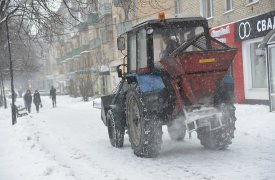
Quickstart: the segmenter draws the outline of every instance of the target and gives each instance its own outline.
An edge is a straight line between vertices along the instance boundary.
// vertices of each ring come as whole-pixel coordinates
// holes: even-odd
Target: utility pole
[[[9,16],[7,16],[6,23],[7,38],[8,44],[9,57],[10,67],[11,84],[12,101],[11,111],[12,113],[12,125],[16,124],[17,122],[16,112],[15,99],[14,83],[13,80],[13,66],[11,53],[10,38],[9,33],[9,29],[8,24]]]

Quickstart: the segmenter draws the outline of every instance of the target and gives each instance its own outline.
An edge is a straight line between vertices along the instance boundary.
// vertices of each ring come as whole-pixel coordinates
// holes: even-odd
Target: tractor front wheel
[[[159,153],[161,147],[162,129],[162,124],[157,115],[146,108],[150,104],[146,104],[143,99],[138,87],[136,84],[132,84],[129,88],[126,99],[126,115],[128,130],[129,137],[132,149],[133,149],[135,154],[140,157],[145,157],[147,158],[156,157]]]
[[[222,128],[212,131],[210,131],[208,127],[205,127],[197,130],[197,132],[198,138],[203,146],[207,149],[219,150],[226,149],[232,142],[233,137],[234,139],[235,123],[236,119],[235,114],[235,108],[233,104],[228,104],[222,103],[219,107],[220,110],[222,114],[222,122],[224,126]]]
[[[109,111],[108,109],[107,115],[108,129],[109,139],[112,146],[119,148],[119,147],[123,147],[124,139],[125,130],[124,126],[120,124],[118,117],[119,117],[111,108]]]

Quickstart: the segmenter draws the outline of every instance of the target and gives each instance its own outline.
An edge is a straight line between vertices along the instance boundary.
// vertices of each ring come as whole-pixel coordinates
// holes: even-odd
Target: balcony
[[[99,38],[96,38],[92,39],[89,43],[89,48],[91,49],[95,49],[101,46],[101,40]]]
[[[58,65],[61,64],[62,64],[62,58],[56,58],[56,61]]]
[[[99,14],[97,13],[92,13],[88,15],[88,17],[87,21],[88,25],[92,25],[98,23],[99,19]]]
[[[75,57],[80,56],[81,50],[81,48],[76,48],[72,50],[72,56]]]
[[[126,0],[113,0],[113,3],[115,7],[121,7],[128,1]]]
[[[80,47],[81,51],[80,55],[81,54],[89,52],[89,47],[90,47],[88,43],[87,45],[83,45]]]
[[[77,48],[74,49],[69,52],[68,52],[61,57],[56,59],[57,63],[60,64],[63,62],[69,61],[70,60],[81,55],[82,53],[89,52],[90,45],[89,44],[87,45],[82,45],[81,47]]]
[[[72,52],[70,52],[72,51],[68,52],[60,58],[60,61],[63,62],[70,60],[72,57]]]
[[[111,14],[112,10],[112,4],[110,3],[104,3],[100,5],[99,8],[99,18],[101,18],[106,15]]]
[[[132,28],[132,22],[130,21],[126,22],[122,22],[120,23],[116,26],[117,30],[117,34],[120,35],[124,33]]]
[[[77,27],[80,32],[83,31],[88,30],[88,26],[87,22],[82,22],[78,24]]]

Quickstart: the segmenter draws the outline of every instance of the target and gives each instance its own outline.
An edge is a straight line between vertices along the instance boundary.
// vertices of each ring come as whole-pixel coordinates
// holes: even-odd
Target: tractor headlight
[[[154,30],[153,28],[149,27],[146,32],[148,33],[146,34],[152,34]]]

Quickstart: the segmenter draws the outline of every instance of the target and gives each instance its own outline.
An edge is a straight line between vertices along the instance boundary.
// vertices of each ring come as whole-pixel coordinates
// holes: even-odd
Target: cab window
[[[128,58],[128,71],[131,73],[136,72],[136,48],[137,50],[136,45],[136,35],[137,34],[133,33],[129,35],[128,44],[129,47],[128,48],[129,55]]]
[[[144,29],[140,30],[137,34],[137,68],[138,72],[144,72],[145,69],[146,71],[147,65],[147,44],[146,35],[146,31],[147,30]]]

